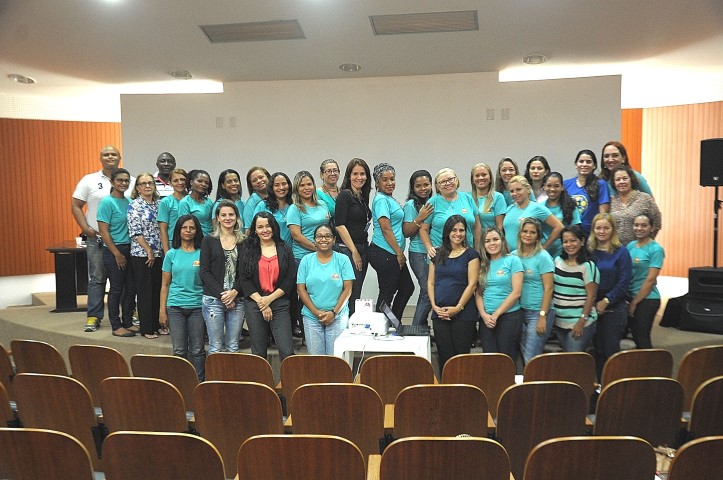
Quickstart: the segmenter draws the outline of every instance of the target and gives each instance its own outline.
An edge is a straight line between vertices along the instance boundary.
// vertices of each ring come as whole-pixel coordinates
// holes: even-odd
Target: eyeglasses
[[[141,182],[136,184],[136,185],[143,187],[150,187],[155,185],[155,182]]]
[[[117,178],[113,181],[120,183],[130,183],[130,179]]]
[[[457,179],[457,177],[454,177],[454,176],[447,179],[440,180],[437,182],[439,186],[440,185],[449,185],[454,184]]]
[[[317,240],[331,240],[335,237],[332,235],[316,235],[315,238]]]
[[[324,170],[324,173],[328,175],[337,174],[341,173],[339,169],[326,169],[328,170]]]

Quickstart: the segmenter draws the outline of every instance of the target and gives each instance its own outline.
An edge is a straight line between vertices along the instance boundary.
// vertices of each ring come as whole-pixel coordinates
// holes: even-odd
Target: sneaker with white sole
[[[98,330],[100,325],[100,321],[101,320],[96,317],[88,317],[87,320],[84,330],[86,332],[94,332]]]

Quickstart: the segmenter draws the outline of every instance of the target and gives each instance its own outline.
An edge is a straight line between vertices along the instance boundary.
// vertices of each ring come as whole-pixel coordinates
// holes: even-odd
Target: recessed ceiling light
[[[360,70],[361,69],[361,65],[353,63],[344,63],[340,65],[339,64],[339,69],[345,72],[356,72]]]
[[[177,79],[188,80],[193,78],[193,76],[189,71],[185,70],[171,70],[173,71],[169,71],[169,75]]]
[[[25,84],[34,84],[38,82],[33,78],[28,76],[27,76],[19,74],[8,74],[7,77],[8,78],[13,81],[18,83]]]
[[[525,56],[523,59],[523,63],[531,65],[537,65],[545,63],[548,59],[548,57],[544,55],[540,54],[532,54]]]

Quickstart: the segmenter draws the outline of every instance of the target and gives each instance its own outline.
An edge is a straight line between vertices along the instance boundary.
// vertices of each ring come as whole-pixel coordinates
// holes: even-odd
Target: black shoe
[[[292,333],[295,338],[303,338],[303,332],[301,328],[299,327],[294,327],[293,331]]]

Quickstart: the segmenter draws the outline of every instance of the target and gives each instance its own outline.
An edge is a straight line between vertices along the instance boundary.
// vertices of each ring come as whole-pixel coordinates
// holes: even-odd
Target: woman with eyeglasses
[[[308,354],[323,355],[332,355],[335,340],[347,326],[349,317],[348,302],[355,276],[350,260],[344,255],[332,250],[335,238],[332,228],[328,225],[321,225],[315,229],[314,235],[317,251],[303,258],[298,269],[296,282],[299,297],[303,305],[302,313]]]
[[[338,163],[332,159],[326,159],[321,163],[320,168],[321,185],[317,189],[317,195],[319,199],[326,203],[332,218],[334,218],[337,198],[339,191],[337,184],[338,178],[339,180],[340,171]]]
[[[156,190],[155,178],[149,173],[141,173],[137,177],[134,191],[131,195],[132,201],[127,209],[128,229],[131,240],[130,254],[136,289],[137,307],[140,324],[140,332],[146,339],[154,339],[160,335],[169,335],[168,328],[160,326],[159,317],[162,264],[163,250],[160,235],[160,230],[157,219],[158,215],[158,201],[159,195]]]
[[[188,174],[184,169],[176,168],[170,172],[170,184],[173,190],[172,194],[162,198],[159,202],[159,208],[158,219],[164,254],[170,250],[175,229],[176,222],[178,218],[178,211],[180,202],[187,194],[187,182]]]
[[[430,258],[436,256],[436,248],[442,245],[443,237],[442,233],[446,221],[452,215],[461,215],[467,223],[466,238],[468,245],[477,246],[481,232],[481,226],[478,214],[477,202],[468,192],[458,192],[460,183],[456,174],[451,168],[442,168],[435,176],[435,188],[437,193],[428,202],[432,207],[432,213],[426,218],[422,224],[419,234]]]
[[[188,183],[187,187],[189,194],[182,199],[179,203],[178,214],[179,217],[190,213],[197,217],[201,225],[203,234],[208,235],[212,230],[212,219],[213,203],[209,196],[213,189],[213,185],[209,175],[205,170],[191,170],[188,174]]]

